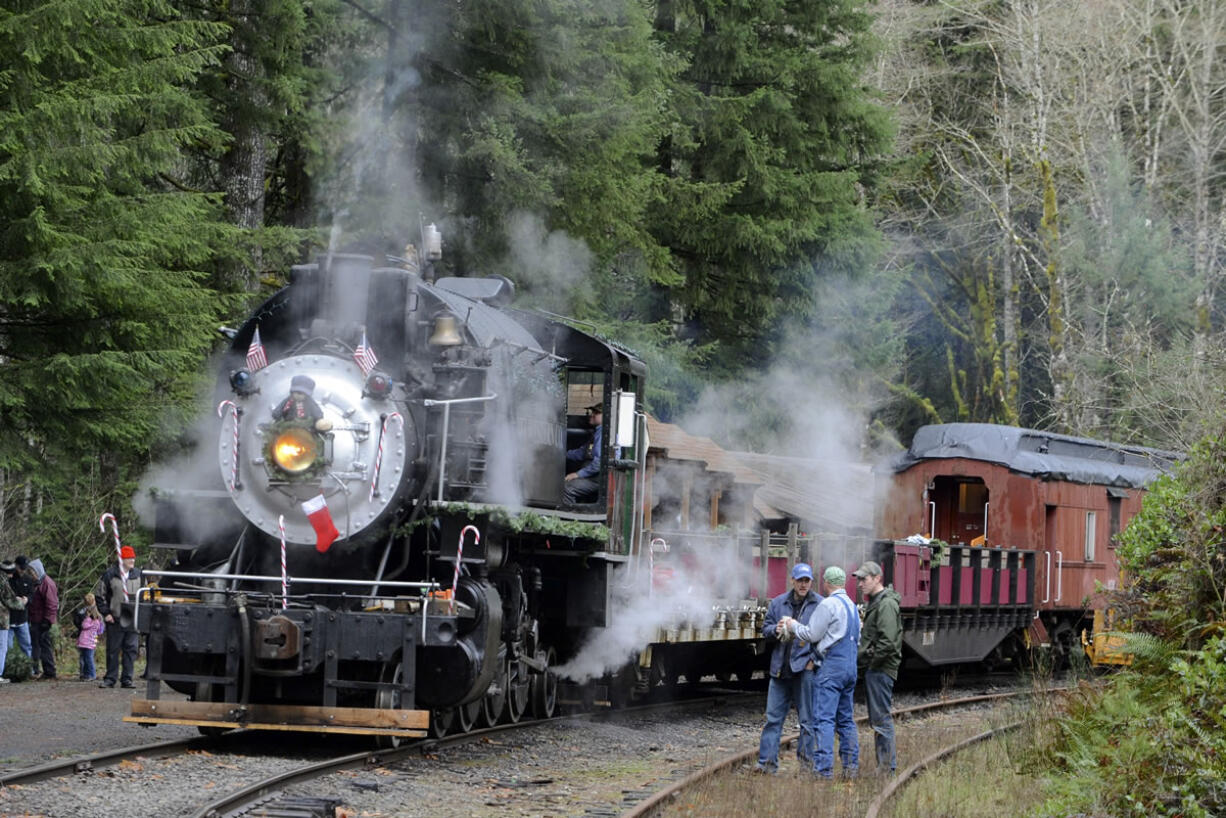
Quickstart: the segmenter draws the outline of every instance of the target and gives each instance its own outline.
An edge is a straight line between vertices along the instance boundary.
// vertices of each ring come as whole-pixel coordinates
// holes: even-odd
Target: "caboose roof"
[[[890,464],[893,472],[902,472],[925,460],[962,458],[998,464],[1016,472],[1035,476],[1047,480],[1061,480],[1077,483],[1136,488],[1142,488],[1170,469],[1183,456],[1175,452],[1077,437],[1018,427],[972,423],[955,423],[923,426],[916,433],[909,449]]]

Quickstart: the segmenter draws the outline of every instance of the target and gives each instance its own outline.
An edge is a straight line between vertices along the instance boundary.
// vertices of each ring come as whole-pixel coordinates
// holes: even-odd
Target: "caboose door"
[[[937,539],[956,544],[967,544],[984,534],[988,501],[988,490],[982,479],[961,477],[943,476],[935,478],[929,491],[929,501],[934,504],[934,529],[933,536]]]

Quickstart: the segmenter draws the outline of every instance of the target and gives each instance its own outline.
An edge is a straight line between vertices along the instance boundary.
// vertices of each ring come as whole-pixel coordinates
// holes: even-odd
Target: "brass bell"
[[[444,312],[435,317],[433,331],[428,341],[429,346],[455,346],[463,343],[463,338],[459,332],[458,319],[455,315],[449,312]]]

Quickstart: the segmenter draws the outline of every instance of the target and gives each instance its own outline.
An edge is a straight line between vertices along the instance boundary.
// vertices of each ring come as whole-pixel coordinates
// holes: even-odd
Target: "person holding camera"
[[[806,621],[822,599],[813,589],[812,567],[805,563],[797,563],[792,570],[792,590],[771,599],[764,622],[763,631],[769,642],[773,642],[769,675],[766,720],[761,736],[756,771],[773,774],[778,772],[778,755],[783,723],[794,705],[797,711],[800,728],[797,756],[803,765],[811,764],[814,748],[814,736],[811,706],[815,658],[809,643],[791,638],[792,634],[781,622],[787,618]]]

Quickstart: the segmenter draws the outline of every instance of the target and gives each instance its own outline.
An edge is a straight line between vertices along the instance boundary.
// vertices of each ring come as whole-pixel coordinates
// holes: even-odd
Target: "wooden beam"
[[[308,730],[319,729],[330,732],[347,732],[425,730],[429,724],[429,711],[364,708],[255,704],[243,706],[221,702],[194,702],[136,699],[131,703],[131,715],[123,720],[144,723],[196,724],[204,726],[237,727],[277,730]]]

